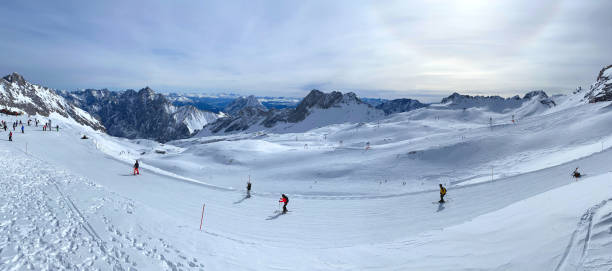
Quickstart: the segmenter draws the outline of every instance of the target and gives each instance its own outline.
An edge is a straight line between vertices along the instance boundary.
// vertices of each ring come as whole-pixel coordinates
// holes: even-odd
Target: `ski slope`
[[[560,98],[558,108],[544,109],[532,103],[510,112],[497,113],[478,108],[452,110],[441,106],[398,114],[379,122],[332,125],[302,133],[272,134],[259,133],[189,139],[161,144],[147,140],[129,140],[110,137],[53,114],[53,123],[60,123],[60,132],[26,126],[26,134],[14,133],[14,141],[9,143],[3,130],[0,145],[0,163],[4,170],[0,182],[3,197],[0,201],[0,269],[19,269],[218,270],[571,270],[608,270],[612,269],[612,213],[611,150],[612,114],[605,103],[585,104],[570,96]],[[289,194],[289,213],[282,216],[277,213],[280,193]],[[438,204],[437,183],[447,184],[447,204]],[[568,176],[577,165],[587,175],[577,181]],[[249,176],[253,182],[253,196],[246,199],[244,188]],[[131,166],[137,157],[141,163],[141,176],[133,176]],[[206,204],[202,232],[199,228],[202,205]],[[518,124],[511,124],[511,114],[517,115]],[[10,123],[15,117],[0,116]],[[78,139],[86,133],[91,139]]]

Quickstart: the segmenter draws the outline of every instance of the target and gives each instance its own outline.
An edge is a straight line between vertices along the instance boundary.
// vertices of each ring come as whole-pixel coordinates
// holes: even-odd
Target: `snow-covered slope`
[[[104,128],[99,121],[86,112],[75,106],[69,103],[61,96],[57,94],[55,90],[27,82],[22,76],[15,72],[0,79],[0,106],[11,111],[18,111],[30,115],[38,115],[47,117],[52,113],[56,113],[66,117],[70,117],[79,123],[89,126],[95,129],[103,130]]]
[[[63,270],[388,270],[612,270],[612,172],[612,113],[610,102],[585,103],[583,92],[547,98],[556,103],[551,107],[529,96],[520,106],[499,110],[480,105],[464,109],[438,104],[366,122],[345,122],[294,133],[279,132],[243,133],[176,140],[162,144],[151,140],[116,138],[79,124],[74,120],[52,112],[49,117],[63,129],[43,132],[37,127],[26,127],[25,133],[14,133],[13,141],[0,140],[0,193],[0,269]],[[302,123],[348,109],[364,108],[350,101],[339,107],[334,106],[341,98],[326,97],[309,107]],[[289,195],[288,214],[280,214],[278,199],[281,193]],[[440,182],[448,188],[446,203],[438,203]],[[132,175],[133,160],[140,159],[140,176]],[[576,180],[570,175],[577,166],[584,176]],[[25,117],[0,115],[0,119],[10,121]],[[250,195],[244,190],[248,179],[253,184]],[[5,139],[9,131],[0,130]]]
[[[13,142],[0,141],[0,163],[5,170],[0,180],[0,264],[8,269],[39,269],[244,270],[575,270],[577,265],[586,270],[609,270],[612,266],[608,257],[612,242],[609,219],[611,146],[612,114],[606,103],[588,104],[575,102],[574,97],[557,98],[557,106],[511,122],[510,115],[517,112],[496,113],[477,108],[464,109],[425,108],[393,115],[388,119],[360,124],[342,123],[294,134],[240,134],[180,140],[162,144],[151,141],[116,138],[83,127],[54,113],[53,122],[65,127],[58,132],[41,133],[28,127],[25,134],[16,133]],[[277,213],[279,193],[289,194],[289,213],[283,216]],[[438,182],[448,186],[447,204],[438,205]],[[141,176],[131,176],[131,165],[137,157],[141,163]],[[577,165],[586,177],[577,181],[568,176]],[[244,186],[249,177],[253,183],[251,198],[244,195]],[[198,230],[204,204],[203,231]],[[490,115],[496,119],[493,128],[487,124]],[[90,139],[78,139],[84,132]]]
[[[111,137],[56,114],[50,116],[64,128],[57,132],[40,132],[29,126],[24,134],[16,133],[13,142],[0,141],[0,164],[4,170],[0,180],[0,268],[5,269],[29,269],[248,270],[548,270],[609,270],[612,235],[610,228],[610,164],[612,160],[612,113],[607,102],[588,104],[580,101],[582,93],[565,97],[555,97],[556,107],[533,111],[537,99],[502,113],[489,111],[484,108],[452,109],[443,106],[423,108],[364,123],[341,123],[297,133],[237,134],[178,140],[162,144],[148,140],[132,140]],[[325,108],[310,107],[302,124],[323,111],[362,107],[332,106]],[[280,192],[289,195],[288,215],[277,214]],[[438,204],[438,182],[448,186],[447,204]],[[141,176],[131,175],[134,158],[141,162]],[[577,181],[569,175],[577,166],[586,176]],[[250,198],[245,195],[244,185],[249,178],[254,183]],[[522,110],[532,112],[511,122],[511,116]],[[78,140],[84,132],[90,139]],[[1,114],[0,119],[15,119]]]

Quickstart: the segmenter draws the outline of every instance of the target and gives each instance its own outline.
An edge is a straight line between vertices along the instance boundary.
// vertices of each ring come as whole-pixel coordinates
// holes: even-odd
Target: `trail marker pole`
[[[200,231],[202,230],[203,218],[205,206],[205,204],[203,204],[202,213],[201,218]]]

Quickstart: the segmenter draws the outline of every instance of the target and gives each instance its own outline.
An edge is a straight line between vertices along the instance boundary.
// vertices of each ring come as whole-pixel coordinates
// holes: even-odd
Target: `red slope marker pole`
[[[202,230],[203,219],[205,204],[203,204],[202,213],[201,218],[200,231]]]

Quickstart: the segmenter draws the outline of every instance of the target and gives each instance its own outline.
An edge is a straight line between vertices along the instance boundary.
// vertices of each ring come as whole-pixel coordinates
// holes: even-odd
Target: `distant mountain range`
[[[89,89],[70,92],[55,90],[27,82],[20,74],[13,73],[0,79],[0,107],[4,112],[17,113],[47,117],[53,114],[73,119],[79,123],[115,136],[130,138],[146,138],[163,142],[190,137],[196,135],[201,136],[218,135],[243,132],[267,131],[279,133],[292,132],[301,132],[331,124],[368,122],[384,118],[388,115],[430,107],[453,110],[458,109],[481,108],[494,112],[503,112],[520,108],[527,102],[530,102],[530,110],[534,112],[555,106],[556,102],[543,91],[532,91],[521,97],[504,98],[499,96],[472,96],[455,93],[441,100],[440,104],[425,104],[413,99],[395,99],[395,100],[359,98],[352,92],[346,93],[337,92],[325,93],[318,90],[313,90],[303,98],[241,96],[233,94],[212,95],[194,94],[159,94],[148,87],[138,90],[116,91]],[[612,64],[602,69],[584,97],[584,101],[592,102],[612,101]]]
[[[370,121],[384,117],[383,111],[363,102],[352,92],[344,94],[338,92],[324,93],[318,90],[312,90],[295,108],[271,109],[267,108],[253,96],[237,100],[228,106],[228,111],[233,112],[226,117],[221,118],[205,127],[198,135],[203,136],[218,134],[224,134],[240,132],[251,132],[265,130],[280,132],[300,132],[327,125],[348,122],[359,122]]]
[[[195,94],[183,94],[171,93],[166,96],[176,106],[191,105],[201,110],[209,111],[217,113],[224,111],[226,107],[236,99],[244,96],[236,94],[221,94],[217,95]],[[256,98],[267,108],[274,108],[279,109],[296,107],[300,100],[299,98],[281,97],[260,96]]]

